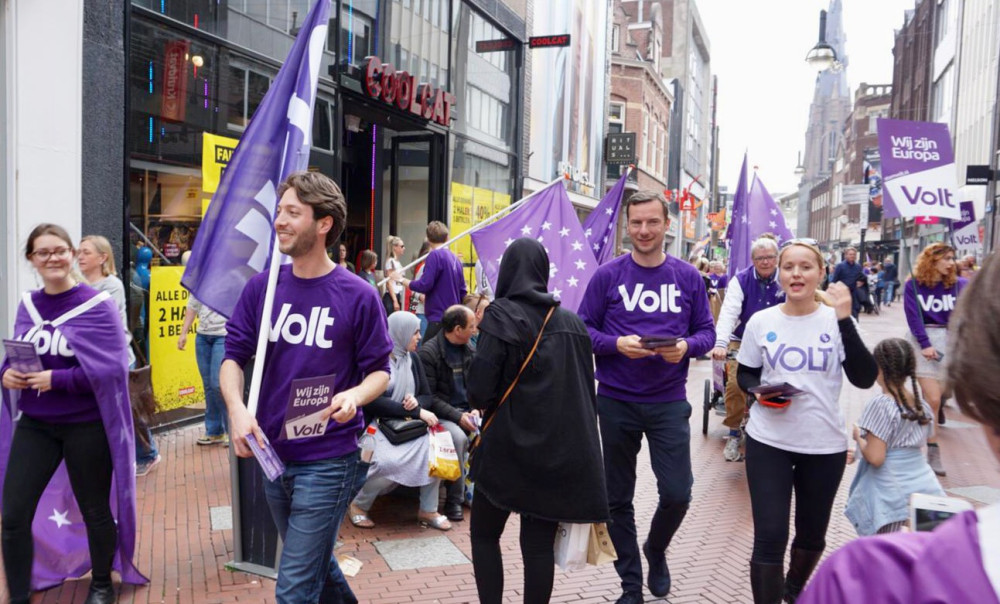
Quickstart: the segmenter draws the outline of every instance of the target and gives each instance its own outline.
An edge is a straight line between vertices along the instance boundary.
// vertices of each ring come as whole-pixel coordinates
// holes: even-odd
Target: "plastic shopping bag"
[[[585,567],[588,561],[588,545],[591,529],[591,524],[559,523],[554,544],[554,553],[555,563],[564,570],[569,571],[579,570]]]
[[[451,435],[444,427],[437,425],[429,429],[430,442],[429,461],[429,476],[451,481],[458,480],[461,475],[461,467]]]

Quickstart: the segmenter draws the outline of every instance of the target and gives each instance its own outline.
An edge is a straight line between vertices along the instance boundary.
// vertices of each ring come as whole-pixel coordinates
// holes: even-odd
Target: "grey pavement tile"
[[[976,485],[978,486],[958,487],[947,489],[949,493],[966,498],[975,500],[985,504],[992,504],[1000,502],[1000,489],[983,485]]]
[[[376,549],[393,571],[465,564],[472,562],[445,536],[438,536],[427,538],[413,538],[375,542]]]
[[[233,527],[232,514],[232,510],[231,506],[220,506],[216,507],[210,507],[211,530],[215,531],[220,530],[231,530]]]

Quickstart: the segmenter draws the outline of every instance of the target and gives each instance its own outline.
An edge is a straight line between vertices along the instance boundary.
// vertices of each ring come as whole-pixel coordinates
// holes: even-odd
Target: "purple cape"
[[[819,569],[797,601],[801,604],[826,604],[868,602],[910,604],[926,604],[946,602],[966,602],[980,604],[998,604],[998,597],[986,573],[979,540],[976,512],[965,512],[944,523],[935,532],[903,533],[857,539],[833,553]]]
[[[68,342],[92,386],[108,438],[114,469],[111,500],[111,510],[117,521],[118,543],[114,566],[121,574],[123,581],[142,585],[149,582],[133,564],[136,534],[136,510],[134,466],[135,454],[133,426],[127,387],[128,371],[127,343],[117,308],[112,300],[107,299],[89,310],[59,325],[59,329]],[[79,577],[91,570],[87,536],[83,519],[71,489],[65,464],[61,463],[40,500],[33,523],[35,549],[31,588],[39,590],[57,586],[67,579]],[[5,479],[14,425],[12,410],[19,397],[19,391],[3,389],[3,405],[0,414],[0,493]],[[22,336],[34,326],[23,301],[18,308],[14,331],[15,338]],[[52,321],[58,317],[43,317]]]

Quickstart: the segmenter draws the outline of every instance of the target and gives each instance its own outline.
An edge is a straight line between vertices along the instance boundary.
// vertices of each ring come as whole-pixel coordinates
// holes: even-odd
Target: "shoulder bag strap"
[[[507,399],[518,382],[521,375],[532,358],[539,344],[545,328],[556,307],[552,306],[545,318],[545,319],[532,348],[524,362],[523,362],[517,375],[505,392],[503,396],[497,405],[494,412],[484,425],[480,428],[480,438],[496,416],[496,413]]]

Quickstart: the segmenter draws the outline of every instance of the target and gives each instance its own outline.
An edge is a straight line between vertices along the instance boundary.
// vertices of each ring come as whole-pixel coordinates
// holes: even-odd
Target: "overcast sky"
[[[718,124],[720,128],[720,184],[734,191],[744,150],[748,150],[748,167],[759,166],[758,174],[773,196],[797,189],[798,178],[794,174],[798,152],[804,150],[808,114],[817,74],[803,59],[818,39],[819,10],[828,8],[829,0],[771,0],[752,2],[728,0],[696,0],[711,45],[711,72],[719,78],[718,103]],[[893,63],[892,50],[894,30],[902,27],[904,10],[913,8],[915,0],[843,0],[844,26],[848,59],[847,80],[852,95],[860,83],[891,84]]]

